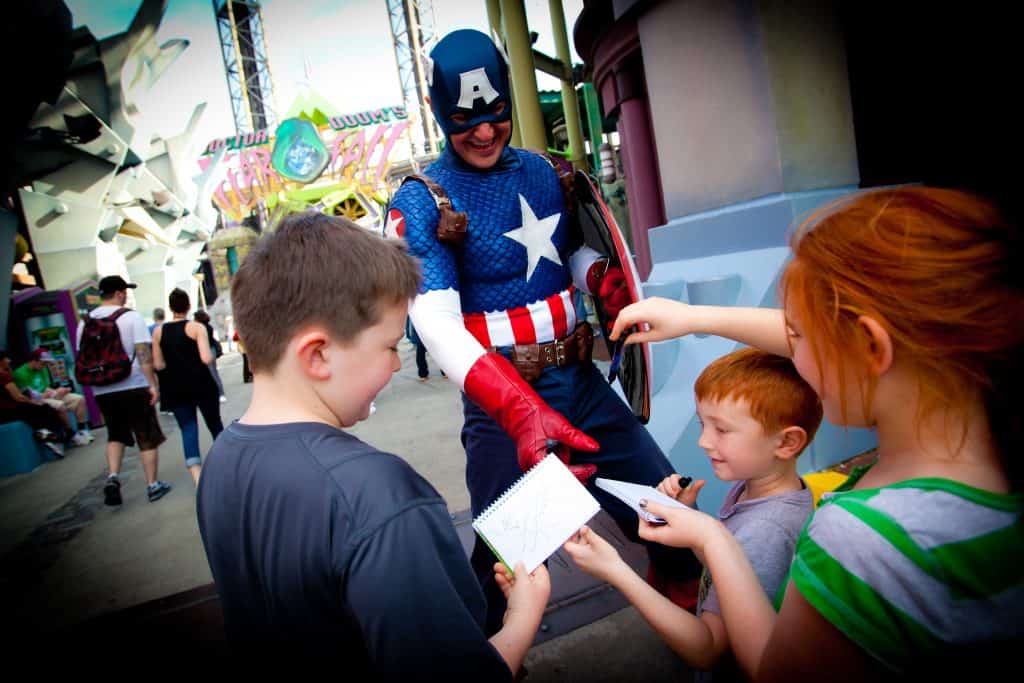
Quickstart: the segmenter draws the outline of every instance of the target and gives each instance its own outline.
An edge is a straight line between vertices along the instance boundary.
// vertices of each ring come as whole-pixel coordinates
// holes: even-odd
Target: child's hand
[[[496,580],[508,604],[503,622],[507,622],[514,613],[534,616],[538,620],[546,607],[550,596],[550,577],[545,565],[540,565],[531,573],[526,572],[525,565],[521,562],[517,563],[513,576],[502,562],[497,562],[494,566]]]
[[[625,307],[616,318],[609,338],[615,342],[623,332],[636,324],[640,331],[630,334],[626,340],[626,344],[665,340],[689,334],[695,329],[691,319],[695,313],[695,308],[677,301],[657,297],[653,297]]]
[[[566,542],[563,547],[577,565],[585,572],[596,578],[611,583],[615,574],[624,568],[628,571],[632,571],[621,558],[617,551],[608,542],[587,526],[583,526],[578,535]]]
[[[706,514],[690,508],[672,508],[650,501],[641,501],[639,505],[649,512],[665,520],[665,524],[652,524],[640,517],[638,535],[643,539],[674,547],[692,548],[699,556],[703,552],[705,543],[717,533],[721,531],[728,532],[717,520]]]
[[[681,486],[681,478],[679,474],[671,474],[660,482],[656,488],[660,492],[692,508],[696,508],[696,502],[699,492],[705,484],[706,480],[700,480],[692,481],[685,486]]]

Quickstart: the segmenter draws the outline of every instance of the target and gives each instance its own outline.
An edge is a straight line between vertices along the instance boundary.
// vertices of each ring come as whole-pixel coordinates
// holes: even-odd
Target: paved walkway
[[[172,416],[159,416],[168,440],[161,448],[159,476],[175,488],[156,504],[146,501],[144,478],[136,449],[129,449],[122,471],[124,505],[114,508],[103,506],[101,491],[105,476],[105,429],[98,430],[95,444],[68,450],[65,460],[47,463],[30,473],[0,479],[0,586],[6,633],[19,634],[49,650],[51,643],[75,633],[84,638],[92,626],[138,612],[155,613],[173,603],[180,609],[183,598],[192,599],[198,609],[219,610],[210,597],[212,580],[196,525],[194,486],[184,464],[179,432]],[[631,608],[621,609],[621,596],[606,587],[589,586],[587,609],[613,613],[565,634],[564,629],[578,625],[558,619],[556,604],[527,660],[530,681],[690,680],[688,671]],[[378,397],[376,414],[350,431],[383,450],[400,454],[439,490],[456,519],[465,519],[469,501],[464,482],[464,455],[458,437],[461,420],[460,392],[433,367],[430,381],[421,383],[416,379],[412,348],[402,341],[403,368]],[[245,412],[252,386],[241,383],[241,357],[229,352],[218,364],[230,400],[221,407],[226,424]],[[222,646],[218,628],[196,628],[193,643],[170,642],[182,638],[154,630],[155,657],[166,659],[168,646]],[[204,453],[210,446],[209,434],[201,427],[199,436]],[[95,643],[94,647],[119,647],[117,643]]]

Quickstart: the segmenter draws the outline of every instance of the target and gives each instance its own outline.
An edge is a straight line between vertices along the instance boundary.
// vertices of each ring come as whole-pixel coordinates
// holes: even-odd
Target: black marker
[[[617,373],[623,356],[625,339],[624,337],[615,343],[615,344],[608,376],[608,380],[610,384],[614,382]]]

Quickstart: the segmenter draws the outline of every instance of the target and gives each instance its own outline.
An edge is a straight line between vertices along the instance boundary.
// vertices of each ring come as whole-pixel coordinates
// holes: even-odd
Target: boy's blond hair
[[[801,378],[791,360],[753,348],[744,348],[720,357],[707,366],[697,379],[694,389],[698,401],[744,400],[748,405],[751,416],[761,424],[767,435],[791,426],[800,426],[807,433],[807,445],[811,442],[822,420],[823,412],[821,401],[812,388]]]
[[[406,301],[416,295],[420,284],[419,266],[401,241],[383,239],[345,219],[311,211],[285,217],[274,232],[264,235],[247,256],[233,279],[231,293],[235,325],[244,344],[252,371],[271,371],[277,366],[291,337],[302,328],[311,324],[321,324],[342,344],[351,341],[363,330],[379,322],[384,307]]]

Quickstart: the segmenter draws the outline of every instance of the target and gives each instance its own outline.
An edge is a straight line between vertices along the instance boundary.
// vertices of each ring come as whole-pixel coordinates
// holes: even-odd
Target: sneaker
[[[79,433],[86,437],[89,443],[91,443],[96,440],[95,439],[96,437],[90,432],[86,432],[84,431]]]
[[[86,434],[79,432],[74,435],[71,440],[71,443],[76,446],[83,446],[88,444],[92,441]]]
[[[154,502],[160,499],[170,491],[172,487],[169,483],[158,480],[154,484],[147,487],[147,494],[149,502]]]
[[[419,382],[426,382],[428,381],[428,377],[424,376],[420,377],[418,379]]]
[[[121,484],[118,477],[108,477],[108,478],[103,490],[104,496],[104,503],[109,506],[116,506],[122,504],[122,498],[120,490]]]
[[[222,403],[226,403],[227,401],[227,400],[226,396],[222,395],[219,398],[219,402]]]
[[[50,441],[46,441],[42,444],[53,453],[57,459],[62,459],[64,456],[64,447],[62,444]]]
[[[35,431],[36,437],[41,441],[45,441],[49,440],[53,437],[53,433],[49,430],[44,428],[40,428]]]

